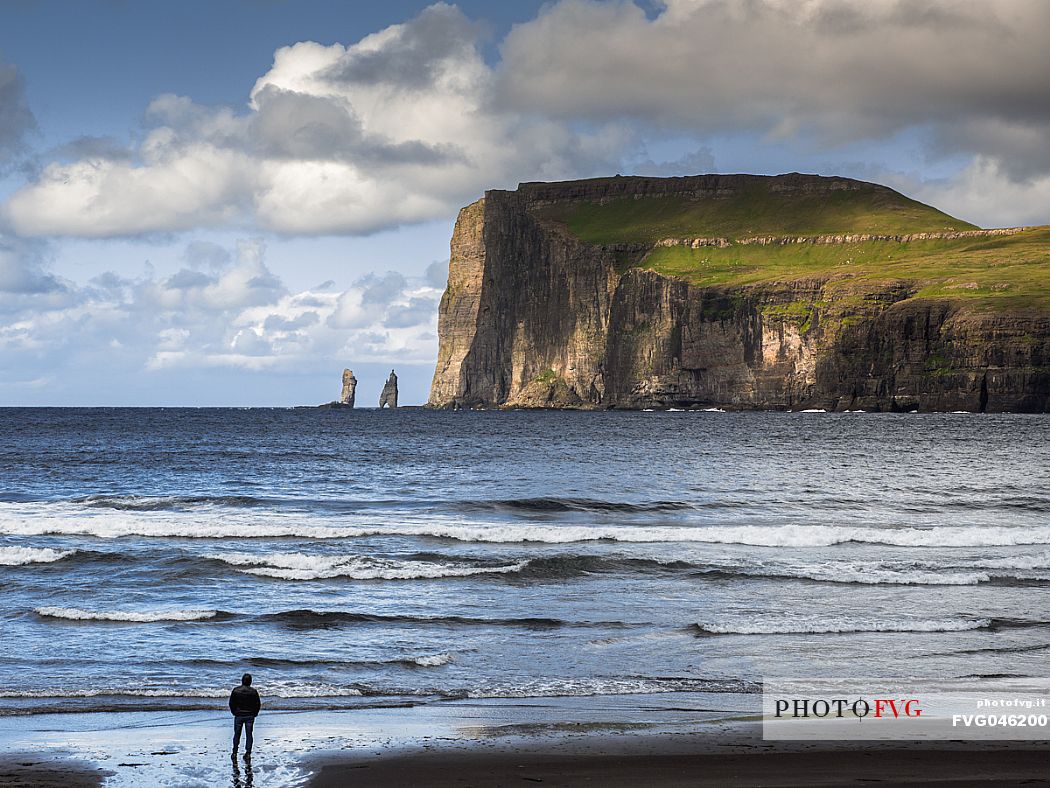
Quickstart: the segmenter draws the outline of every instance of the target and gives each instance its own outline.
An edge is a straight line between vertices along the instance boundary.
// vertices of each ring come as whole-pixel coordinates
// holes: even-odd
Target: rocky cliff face
[[[440,349],[429,404],[436,407],[563,407],[628,408],[716,406],[745,409],[1044,411],[1050,410],[1050,314],[1026,308],[1009,312],[981,310],[963,299],[917,297],[918,285],[908,280],[858,281],[833,273],[739,286],[700,285],[637,267],[653,244],[586,244],[535,209],[559,200],[602,200],[667,192],[723,195],[740,176],[704,176],[680,179],[613,179],[565,184],[525,184],[516,192],[493,191],[460,212],[452,241],[449,280],[439,312]],[[780,184],[785,190],[850,189],[852,180],[792,176],[802,180]]]

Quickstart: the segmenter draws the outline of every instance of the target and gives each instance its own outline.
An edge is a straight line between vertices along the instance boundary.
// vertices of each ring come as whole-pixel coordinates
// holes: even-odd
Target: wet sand
[[[977,745],[978,749],[923,749],[865,748],[855,744],[849,749],[798,751],[712,753],[715,742],[698,735],[689,745],[696,751],[683,754],[679,743],[664,752],[659,743],[636,740],[630,744],[649,751],[623,753],[622,742],[611,742],[605,749],[572,752],[559,748],[527,747],[495,752],[429,751],[374,758],[348,757],[317,762],[309,788],[341,788],[352,785],[448,788],[455,786],[520,786],[537,783],[548,786],[601,786],[609,788],[719,786],[724,788],[806,786],[934,785],[939,786],[1050,785],[1050,760],[1048,750],[1016,750],[997,745]]]
[[[105,778],[112,773],[91,764],[75,760],[20,753],[0,755],[0,786],[7,788],[94,788],[102,785]]]

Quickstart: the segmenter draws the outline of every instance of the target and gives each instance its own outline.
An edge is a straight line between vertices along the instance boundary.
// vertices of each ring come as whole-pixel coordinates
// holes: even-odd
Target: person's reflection
[[[244,766],[243,778],[241,770],[236,760],[232,760],[233,777],[232,782],[233,788],[252,788],[253,784],[253,773],[251,761],[246,758]]]

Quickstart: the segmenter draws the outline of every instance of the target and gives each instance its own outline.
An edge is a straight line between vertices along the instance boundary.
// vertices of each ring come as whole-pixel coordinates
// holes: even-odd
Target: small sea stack
[[[381,409],[388,406],[394,410],[398,407],[398,393],[397,376],[394,370],[392,370],[382,390],[379,402],[379,408]]]
[[[342,388],[339,403],[346,406],[353,408],[355,403],[355,397],[357,382],[352,370],[348,369],[344,369],[342,377]]]
[[[327,410],[336,409],[353,409],[355,405],[356,393],[356,389],[358,381],[351,369],[344,369],[342,375],[342,386],[340,396],[338,400],[331,401],[314,407]]]

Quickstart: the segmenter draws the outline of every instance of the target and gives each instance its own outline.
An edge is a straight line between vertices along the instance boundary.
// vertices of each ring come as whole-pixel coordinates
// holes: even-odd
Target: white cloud
[[[176,230],[234,222],[242,213],[243,192],[251,170],[250,159],[242,153],[205,144],[182,145],[159,130],[154,130],[140,151],[144,161],[138,164],[110,159],[85,159],[70,164],[56,163],[46,166],[35,182],[15,192],[3,209],[12,229],[25,236],[70,235],[86,237],[105,237]]]
[[[397,273],[368,274],[343,291],[325,287],[292,292],[266,266],[264,245],[255,238],[238,241],[235,252],[219,255],[232,261],[221,270],[184,269],[163,278],[149,272],[134,279],[106,273],[81,286],[33,271],[32,259],[21,261],[14,246],[0,247],[0,366],[21,370],[26,379],[53,373],[57,367],[95,365],[129,370],[206,369],[282,370],[298,374],[304,370],[340,369],[347,363],[383,362],[405,364],[430,361],[436,352],[436,306],[440,291],[420,280],[409,280]],[[35,275],[46,286],[25,286]],[[22,278],[7,276],[13,270]]]
[[[1016,180],[1006,171],[999,159],[979,155],[962,171],[948,179],[925,182],[915,182],[905,185],[909,193],[917,199],[937,206],[951,215],[992,226],[1038,225],[1047,223],[1050,218],[1050,173],[1038,174],[1028,179]]]
[[[247,114],[198,106],[186,97],[162,96],[153,101],[146,115],[153,126],[130,158],[96,155],[47,165],[35,180],[13,194],[3,210],[9,223],[21,235],[121,236],[219,225],[254,226],[287,234],[364,233],[447,215],[488,188],[515,185],[520,177],[563,177],[603,171],[616,161],[624,138],[605,129],[591,136],[569,131],[564,125],[493,106],[493,72],[478,52],[476,27],[454,7],[438,3],[404,24],[395,25],[348,46],[303,42],[277,50],[272,68],[254,83]]]
[[[929,156],[942,161],[963,156],[1009,180],[1013,191],[1038,190],[1038,179],[1049,172],[1050,95],[1043,84],[1050,69],[1050,4],[1042,0],[930,0],[920,3],[877,0],[665,0],[647,13],[640,1],[559,0],[511,29],[499,46],[500,62],[487,64],[478,45],[484,35],[457,7],[440,3],[349,45],[300,42],[276,50],[272,66],[251,85],[244,109],[200,106],[187,96],[161,95],[150,104],[141,142],[128,148],[106,139],[81,139],[67,145],[0,209],[0,216],[18,235],[108,237],[216,227],[290,234],[362,234],[450,215],[488,188],[511,188],[520,180],[550,180],[625,171],[622,161],[638,161],[632,171],[659,175],[714,169],[715,140],[750,135],[785,147],[784,169],[807,169],[797,141],[819,148],[857,146],[922,129]],[[663,163],[650,161],[641,141],[681,140],[684,148]],[[982,218],[997,214],[987,199],[975,208]],[[21,97],[21,82],[0,80]]]
[[[1050,27],[1050,5],[1040,0],[930,0],[920,3],[873,0],[666,0],[662,12],[650,18],[634,3],[565,0],[545,8],[536,19],[514,27],[502,44],[498,93],[506,105],[567,119],[632,117],[708,133],[757,131],[786,138],[806,129],[829,141],[843,142],[886,135],[915,124],[954,124],[961,119],[993,118],[1010,125],[1050,121],[1050,103],[1044,86],[1050,63],[1045,33]]]

